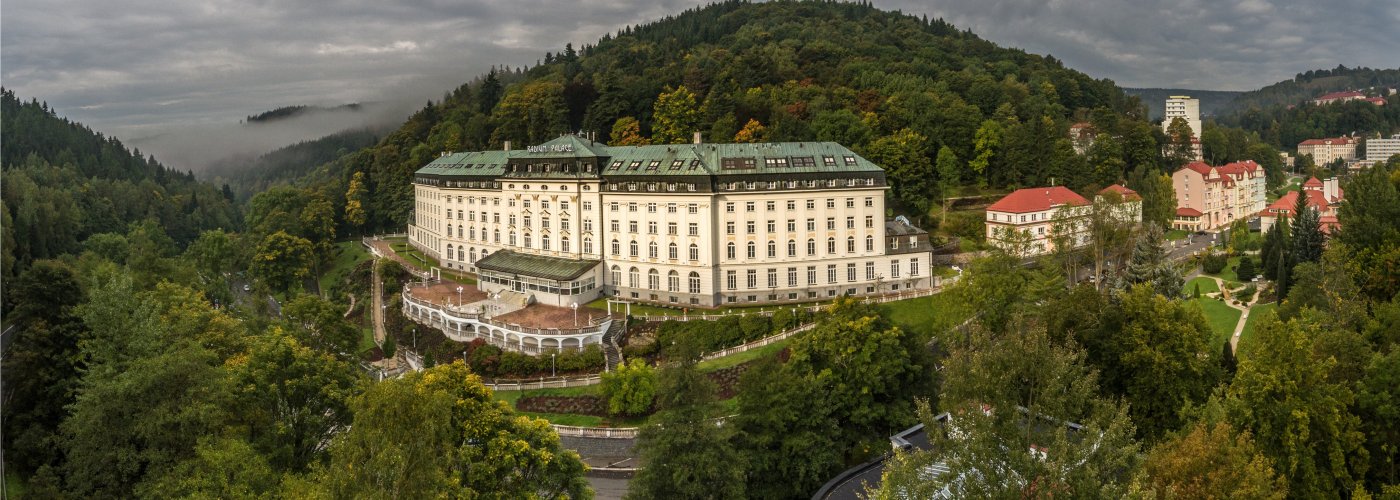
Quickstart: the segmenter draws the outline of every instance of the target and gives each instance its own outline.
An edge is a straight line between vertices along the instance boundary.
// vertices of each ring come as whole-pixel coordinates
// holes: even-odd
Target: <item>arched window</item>
[[[694,261],[699,260],[699,254],[698,245],[693,243],[689,245],[689,260]]]
[[[532,237],[530,233],[525,233],[523,236],[523,248],[532,248]]]
[[[541,250],[550,250],[550,239],[548,234],[541,235]]]
[[[866,252],[874,252],[874,240],[873,236],[869,235],[866,238]]]
[[[834,237],[828,237],[828,254],[832,254],[836,253],[836,241]]]
[[[457,260],[460,261],[465,261],[465,252],[464,254],[465,247],[458,247],[457,254]]]
[[[638,257],[639,253],[639,248],[638,243],[634,240],[629,243],[629,255],[632,257]]]
[[[777,251],[776,242],[769,240],[767,244],[767,251],[768,257],[773,258],[771,257],[776,257]]]
[[[593,247],[592,243],[591,238],[584,237],[586,238],[583,241],[583,246],[582,251],[586,254],[593,254]]]
[[[611,241],[611,254],[614,256],[621,256],[620,248],[620,244],[618,240],[615,239]]]
[[[677,292],[680,290],[680,286],[679,273],[673,270],[668,273],[667,291],[672,292]]]
[[[756,244],[751,241],[747,243],[747,257],[751,259],[756,257]]]
[[[469,255],[470,259],[469,262],[474,263],[477,259],[476,257],[477,253],[475,248],[471,248],[470,251]]]
[[[629,269],[628,282],[628,286],[632,288],[637,288],[639,281],[639,271],[637,267],[633,267]]]
[[[611,274],[611,281],[614,286],[620,286],[622,279],[620,267],[615,265],[610,268]]]
[[[500,232],[499,229],[495,229],[494,231],[493,229],[493,241],[498,244],[501,242]]]
[[[460,238],[464,237],[463,226],[459,224],[458,226],[457,224],[457,237]]]
[[[847,253],[854,253],[856,250],[856,239],[852,236],[848,237],[847,246]]]
[[[654,242],[649,242],[648,247],[648,257],[653,259],[658,258],[658,245]]]
[[[511,246],[516,246],[517,241],[516,234],[513,230],[509,234],[508,241],[508,245]]]
[[[560,250],[563,252],[570,252],[570,242],[568,236],[562,236],[560,239]]]
[[[736,258],[736,248],[734,243],[731,242],[726,245],[726,253],[727,259],[732,260]]]
[[[655,269],[651,269],[648,273],[648,289],[653,290],[657,290],[660,288],[659,277],[659,272]]]
[[[678,260],[678,246],[674,243],[670,243],[668,246],[668,258],[671,260]]]
[[[789,240],[787,244],[787,255],[790,257],[797,257],[797,244],[795,240]]]
[[[453,246],[452,244],[448,244],[446,248],[446,254],[448,259],[452,259],[453,255]]]
[[[816,255],[816,244],[814,239],[809,239],[807,242],[807,255],[812,256]]]
[[[700,275],[696,272],[690,272],[689,277],[689,293],[696,294],[701,293],[701,286]]]

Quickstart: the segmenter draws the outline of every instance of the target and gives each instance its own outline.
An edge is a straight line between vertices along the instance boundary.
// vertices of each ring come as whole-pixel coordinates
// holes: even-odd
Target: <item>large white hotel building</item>
[[[415,173],[415,213],[407,232],[413,245],[449,268],[478,273],[483,291],[510,290],[532,294],[539,303],[564,306],[593,300],[602,294],[628,299],[691,307],[807,301],[837,296],[890,292],[933,285],[928,234],[902,221],[886,220],[885,194],[888,187],[883,169],[840,145],[828,142],[606,146],[571,134],[528,149],[445,154]]]

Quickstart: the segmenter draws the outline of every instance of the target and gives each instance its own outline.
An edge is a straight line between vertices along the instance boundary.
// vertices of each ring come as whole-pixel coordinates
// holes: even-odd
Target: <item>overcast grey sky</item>
[[[496,65],[531,65],[547,51],[558,51],[567,41],[579,46],[626,25],[655,20],[701,3],[694,0],[587,0],[563,3],[544,0],[188,0],[8,0],[0,17],[0,77],[19,97],[44,99],[61,114],[129,140],[172,128],[234,123],[241,117],[281,106],[404,99],[418,106]],[[1236,1],[1168,0],[874,0],[879,7],[944,18],[997,43],[1053,56],[1092,76],[1113,78],[1119,85],[1232,90],[1254,89],[1308,69],[1347,66],[1400,67],[1400,0],[1248,0]]]

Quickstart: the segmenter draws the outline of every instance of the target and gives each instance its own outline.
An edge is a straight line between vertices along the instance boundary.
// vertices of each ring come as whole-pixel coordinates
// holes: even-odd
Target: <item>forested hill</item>
[[[1281,81],[1256,90],[1242,93],[1236,98],[1231,107],[1233,111],[1242,111],[1251,108],[1267,108],[1275,106],[1299,105],[1308,100],[1330,92],[1368,89],[1374,87],[1400,87],[1400,68],[1392,69],[1350,68],[1340,65],[1333,69],[1312,70],[1295,75],[1294,79]]]
[[[128,150],[120,141],[58,116],[54,110],[37,101],[23,102],[6,88],[0,101],[0,140],[3,145],[3,202],[0,206],[0,224],[3,228],[3,267],[0,278],[13,278],[32,261],[80,251],[87,237],[101,233],[127,234],[130,224],[151,220],[180,246],[196,238],[201,230],[216,228],[237,229],[240,219],[229,192],[195,180],[192,174],[174,171],[137,151]]]
[[[712,142],[830,140],[846,144],[890,168],[900,206],[914,213],[926,208],[934,193],[933,161],[944,146],[968,169],[959,182],[970,184],[983,179],[994,186],[1043,184],[1053,177],[1063,184],[1116,181],[1137,164],[1155,161],[1158,145],[1138,103],[1107,80],[1097,80],[1065,67],[1056,59],[998,46],[942,21],[878,10],[866,3],[804,2],[751,3],[730,1],[697,8],[647,25],[624,28],[594,44],[545,55],[541,64],[520,72],[493,73],[450,92],[442,102],[430,103],[376,146],[342,158],[322,170],[319,189],[342,204],[350,176],[361,171],[368,178],[368,230],[401,230],[411,211],[411,173],[443,152],[498,148],[507,139],[518,145],[539,143],[569,131],[592,131],[612,142],[687,143],[695,130]],[[1109,152],[1120,160],[1088,179],[1064,137],[1069,123],[1096,114],[1102,129],[1139,147]]]

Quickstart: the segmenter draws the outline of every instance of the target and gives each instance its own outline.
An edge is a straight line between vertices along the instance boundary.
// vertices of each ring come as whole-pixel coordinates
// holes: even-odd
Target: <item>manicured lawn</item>
[[[970,316],[969,312],[963,310],[951,294],[946,292],[924,297],[886,303],[878,305],[881,312],[897,326],[925,340],[931,339],[936,334],[947,330],[957,325]]]
[[[1252,337],[1252,333],[1256,325],[1262,321],[1262,317],[1268,314],[1274,314],[1277,308],[1277,303],[1258,304],[1250,309],[1250,313],[1241,332],[1241,336],[1239,342],[1239,349],[1243,349],[1243,346],[1251,341]]]
[[[791,342],[793,336],[783,340],[751,350],[697,363],[697,369],[702,372],[711,372],[739,365],[747,362],[778,353]]]
[[[370,259],[370,255],[359,240],[335,243],[334,248],[334,258],[328,267],[319,278],[318,283],[323,293],[327,293],[337,283],[344,279],[347,274],[359,263]]]
[[[1194,300],[1201,307],[1211,328],[1215,335],[1214,345],[1219,345],[1230,338],[1242,312],[1230,307],[1223,302],[1213,299],[1202,298]]]
[[[1219,288],[1215,280],[1207,277],[1196,277],[1186,283],[1184,288],[1185,294],[1189,297],[1194,296],[1195,287],[1199,285],[1202,297],[1209,293],[1219,292]]]
[[[477,280],[455,270],[443,267],[437,259],[426,255],[402,239],[391,239],[385,241],[391,241],[390,248],[407,262],[421,270],[430,269],[436,267],[440,269],[440,275],[443,279],[455,282],[460,284],[473,285],[477,284]]]
[[[1189,234],[1189,231],[1174,229],[1166,232],[1165,234],[1165,238],[1170,241],[1179,240],[1185,239]]]
[[[373,329],[369,327],[360,327],[361,337],[358,347],[358,352],[363,353],[370,350],[375,347],[373,332]]]

